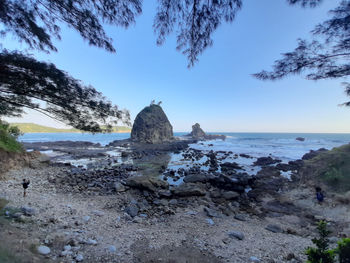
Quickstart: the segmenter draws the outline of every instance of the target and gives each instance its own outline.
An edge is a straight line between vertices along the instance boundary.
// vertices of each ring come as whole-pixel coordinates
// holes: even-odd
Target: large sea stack
[[[150,106],[146,107],[137,115],[132,128],[131,135],[131,140],[137,142],[154,144],[155,143],[160,143],[173,140],[173,128],[164,112],[160,106],[155,104],[151,104]]]

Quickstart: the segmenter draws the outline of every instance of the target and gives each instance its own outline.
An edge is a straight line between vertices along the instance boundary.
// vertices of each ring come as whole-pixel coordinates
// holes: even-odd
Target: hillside
[[[9,124],[12,126],[16,126],[24,133],[78,133],[82,131],[75,129],[62,129],[45,126],[40,125],[32,123],[13,123]],[[131,131],[132,130],[128,127],[122,126],[118,126],[114,127],[112,132],[115,133],[127,133]]]

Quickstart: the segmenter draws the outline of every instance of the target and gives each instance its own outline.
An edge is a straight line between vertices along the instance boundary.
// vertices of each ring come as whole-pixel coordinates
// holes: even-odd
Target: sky
[[[304,9],[300,7],[287,5],[287,1],[275,0],[246,0],[234,23],[221,25],[213,35],[214,45],[203,53],[193,68],[187,69],[187,58],[176,50],[176,38],[172,34],[162,47],[157,46],[152,26],[157,2],[153,0],[145,0],[143,6],[143,14],[137,18],[136,24],[126,29],[106,26],[107,32],[113,39],[117,53],[112,53],[88,45],[75,30],[62,27],[62,40],[54,42],[58,49],[57,53],[46,54],[42,52],[30,51],[37,59],[54,63],[59,68],[64,70],[87,85],[92,85],[115,104],[130,111],[133,120],[139,112],[153,100],[162,102],[162,106],[175,131],[190,131],[193,123],[199,123],[205,131],[238,132],[321,132],[350,133],[350,109],[338,105],[350,99],[345,96],[344,89],[340,84],[344,79],[315,81],[306,80],[301,76],[292,76],[280,81],[262,81],[255,79],[250,75],[264,69],[269,71],[275,60],[281,58],[280,54],[292,50],[296,47],[298,38],[310,38],[310,32],[316,24],[326,19],[328,10],[337,6],[338,0],[325,0],[320,7],[313,9]],[[62,124],[31,111],[20,119],[14,118],[6,120],[13,122],[30,122],[53,127],[62,127]],[[19,45],[16,40],[7,38],[2,42],[7,49],[26,49],[26,45]]]

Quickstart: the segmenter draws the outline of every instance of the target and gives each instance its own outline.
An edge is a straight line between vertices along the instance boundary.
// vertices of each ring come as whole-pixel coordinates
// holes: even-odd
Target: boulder
[[[131,140],[136,142],[153,144],[158,143],[169,141],[173,140],[173,128],[164,112],[160,106],[155,104],[151,104],[150,106],[144,108],[136,117],[132,128],[131,135]]]
[[[266,166],[278,163],[282,162],[280,161],[282,160],[274,159],[269,156],[270,157],[261,157],[256,160],[258,161],[255,161],[253,165],[258,166]]]
[[[158,188],[168,189],[169,185],[167,182],[155,177],[147,176],[135,176],[128,178],[125,183],[128,186],[133,188],[137,188],[141,190],[147,190],[152,192],[156,192]]]
[[[301,137],[297,137],[296,140],[299,141],[305,141],[305,138]]]

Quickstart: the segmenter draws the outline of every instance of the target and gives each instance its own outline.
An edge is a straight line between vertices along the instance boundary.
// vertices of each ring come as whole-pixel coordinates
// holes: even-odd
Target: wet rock
[[[39,254],[43,255],[47,255],[51,253],[51,249],[49,247],[41,245],[41,246],[38,247],[37,250]]]
[[[244,238],[244,234],[242,232],[236,231],[231,231],[227,233],[229,237],[238,239],[239,240],[243,240]]]
[[[261,157],[257,159],[258,160],[254,162],[253,165],[258,166],[266,166],[274,164],[281,162],[281,160],[273,159],[273,158],[269,156],[270,157]]]
[[[224,172],[232,170],[242,169],[242,167],[236,163],[235,162],[229,163],[231,162],[227,162],[220,164],[221,170],[223,172]]]
[[[209,181],[210,176],[209,176],[205,174],[191,174],[186,176],[185,176],[183,180],[184,182],[189,183],[196,183],[201,182],[199,183],[204,183]]]
[[[162,109],[159,105],[152,104],[149,106],[144,108],[136,117],[132,128],[131,135],[131,140],[138,142],[154,144],[172,140],[173,138],[173,129],[167,117]]]
[[[305,141],[305,138],[301,137],[297,137],[296,140],[299,141]]]

